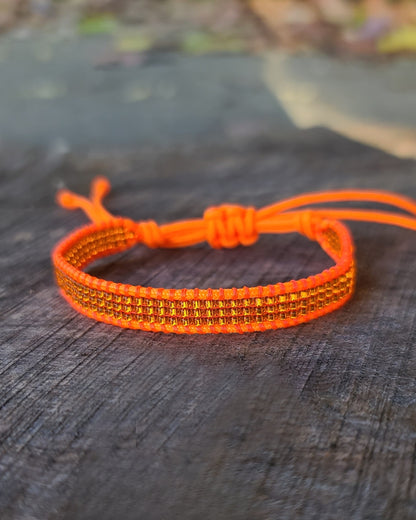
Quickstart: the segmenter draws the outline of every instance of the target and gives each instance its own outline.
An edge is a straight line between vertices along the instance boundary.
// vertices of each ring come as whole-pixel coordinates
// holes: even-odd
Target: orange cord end
[[[91,199],[102,200],[111,190],[111,185],[107,178],[99,176],[93,179],[91,186]]]
[[[59,205],[65,209],[74,210],[72,209],[77,209],[80,207],[79,204],[79,197],[74,194],[68,190],[64,189],[60,190],[59,190],[57,194],[56,199]]]

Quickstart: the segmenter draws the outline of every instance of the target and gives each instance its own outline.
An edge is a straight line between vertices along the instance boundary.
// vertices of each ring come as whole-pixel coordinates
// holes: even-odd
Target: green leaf
[[[118,26],[117,21],[114,16],[109,14],[103,15],[90,16],[83,19],[79,22],[78,27],[78,32],[84,35],[88,35],[107,34],[115,32]]]
[[[412,52],[416,52],[416,26],[405,26],[389,33],[378,41],[378,50],[382,53]]]
[[[124,29],[124,28],[117,32],[115,43],[116,50],[123,53],[143,52],[151,48],[154,44],[154,40],[149,36],[138,30]]]
[[[183,51],[192,54],[203,54],[219,52],[242,52],[245,48],[245,43],[241,39],[231,35],[216,35],[200,31],[193,31],[186,34],[183,39],[181,46]]]

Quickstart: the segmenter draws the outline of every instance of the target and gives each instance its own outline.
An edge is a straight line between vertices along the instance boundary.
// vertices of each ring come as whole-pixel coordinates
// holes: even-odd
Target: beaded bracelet
[[[288,327],[309,321],[341,307],[352,296],[356,275],[353,243],[349,230],[340,220],[357,220],[390,224],[416,230],[416,201],[387,192],[360,190],[334,191],[302,195],[257,210],[229,204],[208,208],[201,219],[180,221],[158,226],[153,220],[139,222],[111,215],[102,205],[102,199],[110,191],[110,183],[104,178],[97,177],[92,183],[90,200],[63,189],[58,194],[58,203],[68,209],[82,208],[93,223],[70,234],[55,247],[52,257],[57,282],[63,296],[75,310],[96,320],[126,328],[177,333],[240,333]],[[215,248],[231,248],[241,245],[247,246],[256,242],[259,234],[298,232],[319,243],[336,264],[318,274],[303,279],[263,286],[219,289],[169,289],[127,285],[103,280],[84,272],[87,265],[100,258],[123,251],[139,243],[155,248],[159,247],[170,248],[184,247],[205,241]],[[343,209],[298,209],[311,204],[339,201],[371,201],[395,206],[413,215],[369,210]]]

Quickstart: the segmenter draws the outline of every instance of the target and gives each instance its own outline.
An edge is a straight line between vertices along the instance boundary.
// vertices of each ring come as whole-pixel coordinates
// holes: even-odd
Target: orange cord
[[[92,183],[90,200],[63,189],[58,194],[58,203],[68,209],[82,208],[94,223],[71,234],[54,249],[53,258],[57,280],[64,296],[75,309],[95,319],[124,327],[158,331],[183,333],[242,332],[280,328],[304,322],[330,312],[345,303],[352,294],[355,281],[355,270],[352,239],[348,230],[339,220],[356,220],[389,224],[416,230],[416,202],[406,197],[383,191],[345,190],[307,194],[285,200],[258,210],[229,204],[208,208],[201,219],[186,220],[160,225],[151,220],[138,222],[113,216],[102,206],[102,200],[111,188],[106,178],[96,178]],[[334,266],[317,275],[305,279],[261,287],[207,290],[191,289],[175,290],[118,284],[93,277],[81,270],[94,260],[131,247],[138,242],[151,247],[184,247],[207,241],[213,248],[231,248],[241,245],[251,245],[257,241],[259,234],[298,232],[319,243],[335,262]],[[408,212],[411,216],[398,213],[346,208],[338,209],[301,209],[305,206],[340,201],[362,201],[386,204]]]

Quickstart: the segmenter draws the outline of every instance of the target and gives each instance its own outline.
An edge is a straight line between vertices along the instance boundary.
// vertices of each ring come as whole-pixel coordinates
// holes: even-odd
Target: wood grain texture
[[[350,225],[356,240],[359,276],[356,295],[344,308],[326,317],[290,329],[243,335],[181,336],[125,330],[95,322],[75,313],[59,296],[53,280],[49,254],[57,240],[86,220],[80,212],[66,213],[54,204],[54,193],[61,184],[85,193],[94,174],[108,175],[114,187],[106,206],[115,213],[138,219],[153,218],[159,222],[201,215],[204,207],[226,201],[259,206],[306,191],[345,187],[389,189],[416,197],[416,163],[397,159],[321,131],[300,133],[289,141],[264,141],[185,150],[144,150],[128,153],[105,152],[55,158],[39,152],[5,151],[0,152],[1,253],[0,458],[0,519],[128,520],[195,519],[219,520],[314,519],[412,519],[416,517],[416,365],[415,235],[405,230],[361,223]],[[274,283],[318,272],[330,263],[318,246],[295,234],[262,238],[254,247],[215,252],[203,245],[179,251],[149,250],[142,247],[95,265],[90,272],[112,280],[171,287],[207,287]]]

